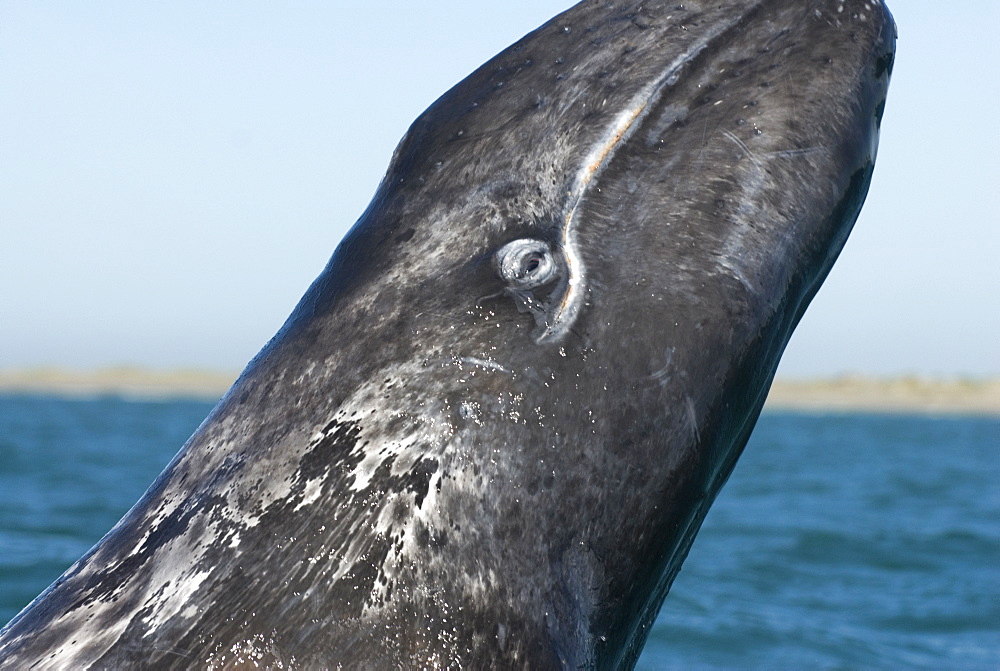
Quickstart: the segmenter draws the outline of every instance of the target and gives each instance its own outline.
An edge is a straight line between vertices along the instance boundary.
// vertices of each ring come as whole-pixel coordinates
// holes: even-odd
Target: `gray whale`
[[[95,546],[0,632],[0,668],[391,668],[630,669],[704,516],[748,440],[787,339],[838,255],[857,217],[870,181],[895,45],[895,24],[879,0],[677,0],[615,3],[587,0],[568,10],[489,61],[432,105],[404,136],[370,205],[283,326],[130,512]]]

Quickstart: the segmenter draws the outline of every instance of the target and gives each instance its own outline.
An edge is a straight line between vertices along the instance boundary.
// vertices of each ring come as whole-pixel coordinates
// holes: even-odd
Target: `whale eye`
[[[506,244],[496,252],[494,259],[495,268],[502,279],[514,288],[524,290],[532,289],[546,284],[556,278],[558,271],[549,244],[541,240],[519,239]]]

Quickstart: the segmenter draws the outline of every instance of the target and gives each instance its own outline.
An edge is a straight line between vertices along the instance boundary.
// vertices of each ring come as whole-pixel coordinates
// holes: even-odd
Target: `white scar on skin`
[[[542,343],[561,340],[572,326],[580,309],[585,291],[586,270],[579,252],[575,227],[577,212],[590,184],[600,175],[610,162],[618,148],[625,143],[638,128],[662,96],[666,89],[676,84],[681,69],[701,52],[717,37],[730,28],[729,23],[721,26],[698,42],[688,52],[669,63],[659,76],[638,92],[615,118],[608,129],[587,155],[569,193],[562,231],[561,245],[564,255],[568,277],[562,299],[536,342]]]
[[[510,374],[512,372],[495,361],[472,357],[464,357],[459,360],[462,363],[492,371]]]

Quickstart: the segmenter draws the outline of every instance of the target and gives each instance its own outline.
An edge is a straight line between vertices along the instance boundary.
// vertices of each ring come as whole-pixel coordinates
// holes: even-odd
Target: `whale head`
[[[3,631],[0,668],[20,668],[41,660],[78,669],[150,664],[168,667],[484,668],[630,668],[710,505],[747,442],[790,334],[843,246],[868,191],[894,51],[895,26],[881,0],[702,0],[609,3],[588,0],[568,10],[495,57],[435,102],[403,137],[374,199],[284,325],[140,501],[108,535]]]

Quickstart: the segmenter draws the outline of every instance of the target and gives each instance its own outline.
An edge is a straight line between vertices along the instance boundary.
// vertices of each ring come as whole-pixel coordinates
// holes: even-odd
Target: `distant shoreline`
[[[904,413],[1000,416],[1000,377],[973,379],[903,377],[881,378],[855,375],[813,379],[778,379],[771,388],[765,411]],[[23,393],[46,394],[69,397],[117,396],[141,399],[189,398],[213,401],[220,398],[238,377],[238,372],[212,371],[188,369],[159,370],[125,366],[88,370],[69,370],[57,368],[32,368],[0,370],[0,393]]]
[[[812,380],[778,379],[772,385],[765,408],[771,410],[826,412],[908,413],[942,415],[969,415],[1000,416],[1000,377],[982,378],[926,378],[911,376],[881,378],[857,375]]]
[[[111,395],[142,399],[185,398],[218,400],[238,377],[238,372],[211,371],[191,369],[175,369],[163,370],[124,366],[86,370],[75,370],[50,367],[42,367],[0,370],[0,393],[33,393],[72,397],[81,397]]]

